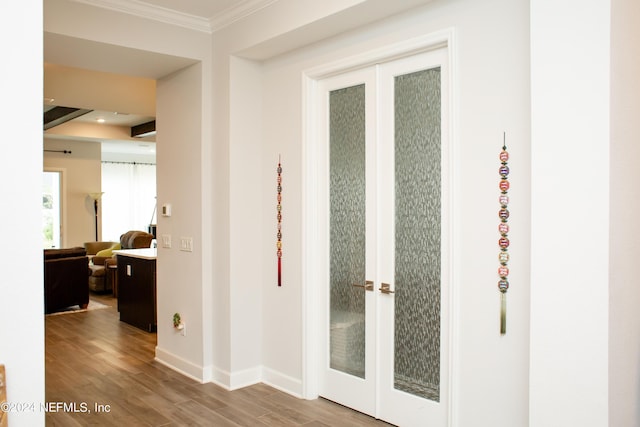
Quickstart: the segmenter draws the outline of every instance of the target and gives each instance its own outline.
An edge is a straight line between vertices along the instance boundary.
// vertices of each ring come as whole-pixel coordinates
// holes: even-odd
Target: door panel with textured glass
[[[448,338],[449,334],[448,309],[448,202],[448,172],[447,95],[448,91],[446,49],[436,51],[382,65],[379,69],[379,149],[381,153],[379,201],[380,205],[380,281],[389,285],[389,293],[381,292],[379,304],[379,406],[377,410],[379,417],[402,426],[421,425],[437,426],[446,425],[448,405]]]
[[[448,401],[447,312],[443,310],[448,300],[445,274],[447,237],[446,171],[446,114],[446,51],[442,50],[405,58],[322,81],[327,149],[328,263],[327,297],[323,353],[327,356],[320,382],[323,396],[398,425],[445,425]]]
[[[341,75],[321,82],[321,91],[324,138],[327,155],[326,167],[327,177],[326,195],[328,208],[328,270],[326,296],[323,313],[324,328],[320,383],[323,396],[375,416],[375,311],[372,279],[375,274],[375,214],[375,186],[368,183],[375,179],[375,134],[374,130],[375,96],[375,69],[367,69]]]

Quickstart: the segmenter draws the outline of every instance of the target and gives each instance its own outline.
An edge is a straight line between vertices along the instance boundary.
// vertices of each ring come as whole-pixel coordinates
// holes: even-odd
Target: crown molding
[[[217,31],[258,11],[276,2],[278,0],[246,0],[226,9],[210,18],[211,31],[213,32]]]
[[[73,1],[105,9],[128,14],[190,29],[211,34],[215,31],[219,30],[277,1],[278,0],[248,0],[239,2],[235,5],[211,17],[207,18],[188,14],[175,10],[154,5],[148,3],[140,0],[73,0]]]
[[[211,33],[211,27],[208,19],[157,6],[138,0],[74,0],[74,1],[118,12],[125,13],[143,18],[150,19],[169,24],[183,27],[202,32]]]

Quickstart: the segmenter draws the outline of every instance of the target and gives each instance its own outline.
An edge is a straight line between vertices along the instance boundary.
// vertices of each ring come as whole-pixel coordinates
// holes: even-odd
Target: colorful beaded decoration
[[[500,209],[498,213],[500,220],[498,228],[500,235],[498,245],[500,249],[498,275],[499,276],[498,287],[501,294],[501,302],[500,331],[501,335],[506,334],[506,293],[509,287],[508,277],[509,273],[508,265],[509,257],[508,248],[510,244],[508,237],[509,228],[508,219],[510,214],[508,208],[509,199],[508,192],[510,185],[508,177],[510,171],[507,163],[509,158],[509,154],[506,150],[506,134],[503,137],[503,145],[502,150],[499,156],[501,163],[499,170],[500,179],[499,186],[501,192],[499,198]]]
[[[281,265],[282,251],[282,233],[281,229],[282,215],[282,207],[281,203],[282,199],[282,176],[281,178],[282,169],[279,156],[277,171],[277,246],[277,258],[278,262],[277,271],[278,269],[277,276],[278,286],[280,287],[282,284],[281,276],[282,277],[281,271],[282,271]]]

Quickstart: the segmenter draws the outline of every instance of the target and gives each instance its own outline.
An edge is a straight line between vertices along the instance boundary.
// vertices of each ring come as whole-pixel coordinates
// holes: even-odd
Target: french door
[[[449,302],[448,265],[448,136],[447,131],[448,79],[446,49],[440,49],[330,77],[319,82],[321,137],[325,154],[322,191],[325,195],[326,276],[322,279],[321,316],[320,395],[373,416],[401,426],[445,426],[448,418]]]

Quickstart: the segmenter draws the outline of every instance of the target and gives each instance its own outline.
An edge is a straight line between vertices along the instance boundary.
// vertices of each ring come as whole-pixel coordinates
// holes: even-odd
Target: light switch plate
[[[181,251],[192,252],[193,250],[193,238],[191,237],[181,237],[180,240],[180,249]]]
[[[162,247],[165,248],[171,248],[171,235],[162,234]]]

